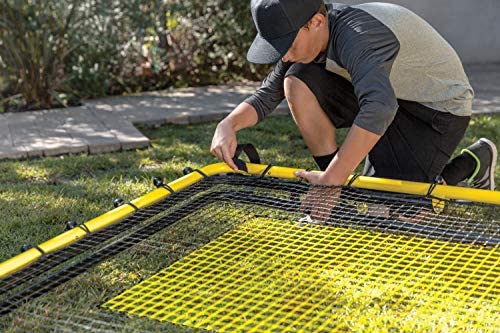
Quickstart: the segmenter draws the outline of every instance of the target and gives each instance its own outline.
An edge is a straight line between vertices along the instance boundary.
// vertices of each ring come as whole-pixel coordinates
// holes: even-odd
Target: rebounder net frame
[[[89,331],[118,332],[169,331],[273,332],[388,331],[498,331],[500,319],[499,275],[500,243],[499,227],[500,193],[496,192],[365,177],[351,177],[334,203],[319,196],[316,204],[329,210],[327,218],[319,220],[308,219],[302,203],[312,187],[296,179],[292,168],[274,167],[247,163],[248,174],[235,173],[222,162],[205,167],[168,184],[157,183],[158,189],[81,225],[0,264],[0,329],[7,332],[26,331]]]

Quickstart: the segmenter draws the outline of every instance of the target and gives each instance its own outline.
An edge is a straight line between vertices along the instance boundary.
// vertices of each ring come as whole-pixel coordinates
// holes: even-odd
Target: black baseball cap
[[[262,64],[267,64],[274,63],[284,56],[292,45],[299,31],[318,11],[324,0],[251,0],[251,7],[252,16],[258,33],[247,53],[247,60],[253,63]]]

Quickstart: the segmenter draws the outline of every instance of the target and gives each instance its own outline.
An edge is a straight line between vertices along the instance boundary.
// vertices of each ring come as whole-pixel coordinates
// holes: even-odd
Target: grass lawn
[[[152,140],[152,149],[96,155],[79,155],[21,161],[0,161],[0,209],[3,219],[3,226],[0,230],[0,262],[18,253],[23,243],[38,244],[64,231],[65,222],[70,220],[81,223],[112,209],[112,199],[118,197],[129,200],[140,196],[155,188],[152,183],[153,176],[161,176],[168,182],[181,177],[183,168],[187,166],[196,168],[219,161],[210,154],[209,149],[216,123],[208,123],[188,126],[169,125],[156,129],[143,129],[144,134]],[[300,135],[290,119],[286,117],[271,117],[254,129],[243,131],[239,137],[239,142],[250,142],[255,144],[264,163],[294,167],[313,168],[314,164]]]
[[[95,156],[79,155],[21,161],[0,161],[0,213],[2,217],[2,227],[0,231],[0,262],[18,254],[22,243],[38,244],[63,232],[66,221],[72,220],[78,223],[82,223],[108,211],[112,208],[112,199],[118,197],[128,200],[141,196],[154,188],[151,179],[155,176],[161,176],[168,182],[181,176],[183,168],[187,166],[197,168],[217,161],[208,151],[216,123],[208,123],[188,126],[167,125],[157,129],[143,129],[144,133],[152,140],[152,147],[146,150],[104,154]],[[288,117],[271,117],[254,128],[242,131],[239,135],[239,142],[250,142],[256,146],[264,163],[301,168],[314,168],[313,162],[301,137],[292,120]],[[486,137],[500,145],[500,116],[483,115],[474,117],[460,148],[467,146],[481,137]],[[496,166],[496,183],[500,184],[500,166]],[[341,139],[345,135],[345,131],[340,132]]]

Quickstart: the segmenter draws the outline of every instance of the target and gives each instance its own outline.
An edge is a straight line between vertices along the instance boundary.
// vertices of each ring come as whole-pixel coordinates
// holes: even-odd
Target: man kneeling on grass
[[[366,158],[364,174],[370,176],[430,183],[440,174],[446,184],[455,185],[464,180],[472,187],[493,190],[497,149],[490,140],[482,138],[449,162],[450,157],[463,137],[471,116],[471,105],[474,94],[459,58],[451,46],[423,19],[401,6],[383,3],[370,3],[351,6],[340,4],[324,4],[322,0],[251,0],[252,14],[258,33],[246,57],[251,62],[261,64],[277,63],[258,90],[218,124],[212,141],[211,152],[236,170],[236,166],[232,160],[237,146],[236,131],[255,125],[274,109],[286,97],[292,116],[322,173],[298,172],[297,176],[319,185],[342,185],[362,160]],[[350,127],[347,137],[339,149],[336,139],[336,129]]]

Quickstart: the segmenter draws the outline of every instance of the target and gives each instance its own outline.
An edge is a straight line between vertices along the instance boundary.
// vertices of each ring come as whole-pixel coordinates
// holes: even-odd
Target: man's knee
[[[307,99],[314,98],[314,96],[310,90],[305,83],[294,75],[290,75],[285,78],[284,82],[284,86],[285,96],[289,105],[291,109],[301,105],[298,103],[303,103],[307,101]]]

